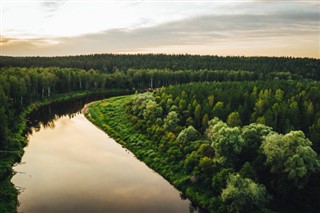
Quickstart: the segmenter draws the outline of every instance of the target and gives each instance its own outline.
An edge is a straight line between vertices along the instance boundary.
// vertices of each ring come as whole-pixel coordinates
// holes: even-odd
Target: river
[[[84,212],[96,213],[101,212],[196,212],[188,200],[181,199],[180,192],[176,189],[162,177],[149,168],[142,162],[135,158],[133,154],[117,143],[105,133],[88,121],[80,111],[86,101],[78,100],[76,101],[44,107],[30,117],[30,131],[28,135],[28,146],[24,149],[25,153],[20,164],[13,168],[18,173],[11,179],[15,186],[21,189],[21,193],[18,198],[20,203],[17,212],[32,213],[46,213],[57,212],[61,213]]]

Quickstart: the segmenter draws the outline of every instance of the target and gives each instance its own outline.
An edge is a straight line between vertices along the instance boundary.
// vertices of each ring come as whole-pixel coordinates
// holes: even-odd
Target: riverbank
[[[74,99],[88,97],[96,95],[107,96],[127,94],[131,92],[127,90],[112,90],[100,90],[80,92],[76,92],[64,94],[60,94],[46,99],[39,100],[31,104],[22,111],[17,119],[18,119],[18,124],[13,132],[11,136],[11,145],[4,150],[1,150],[0,157],[0,212],[16,212],[16,208],[18,204],[17,198],[19,191],[11,182],[11,177],[15,174],[12,168],[16,163],[19,163],[24,152],[24,148],[27,144],[26,133],[28,128],[27,121],[27,116],[41,107],[54,103],[62,102]]]
[[[91,103],[86,107],[85,116],[93,123],[108,134],[112,138],[135,154],[136,157],[165,178],[195,204],[207,209],[210,208],[207,201],[210,200],[203,191],[192,184],[192,178],[185,174],[185,172],[162,152],[161,152],[156,144],[145,136],[145,135],[135,128],[134,124],[130,120],[126,112],[126,105],[135,95],[130,95],[128,96],[115,97],[104,100]]]

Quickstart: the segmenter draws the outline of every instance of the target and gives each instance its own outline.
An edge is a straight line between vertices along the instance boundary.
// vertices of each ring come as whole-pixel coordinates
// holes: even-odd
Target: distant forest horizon
[[[275,56],[267,55],[244,55],[236,54],[232,55],[212,54],[196,54],[185,52],[187,53],[155,53],[151,52],[147,53],[142,52],[140,53],[128,53],[108,52],[100,53],[96,52],[98,53],[79,54],[75,54],[53,55],[6,55],[4,54],[0,55],[0,57],[4,57],[23,58],[50,58],[69,57],[90,56],[104,55],[123,56],[130,56],[153,55],[180,56],[190,56],[211,57],[218,57],[227,58],[231,57],[250,58],[301,58],[316,59],[320,59],[320,57],[298,56],[293,56],[287,55],[279,56],[273,55]]]
[[[320,76],[319,72],[320,60],[315,58],[283,57],[274,57],[254,56],[250,57],[244,56],[228,56],[206,55],[176,54],[92,54],[90,55],[60,56],[30,56],[26,57],[4,56],[0,56],[0,67],[50,67],[73,68],[86,69],[84,70],[95,69],[107,73],[112,73],[118,70],[126,72],[130,69],[166,69],[174,71],[183,70],[241,70],[266,73],[275,72],[288,72],[300,75],[304,77],[311,76]]]

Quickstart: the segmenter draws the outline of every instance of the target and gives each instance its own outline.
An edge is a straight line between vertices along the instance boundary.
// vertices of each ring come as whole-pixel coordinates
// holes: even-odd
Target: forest
[[[261,57],[236,57],[173,55],[123,55],[101,54],[97,55],[58,57],[18,57],[0,56],[0,189],[0,212],[7,212],[17,207],[17,191],[9,181],[13,174],[12,167],[21,158],[26,141],[24,133],[27,114],[36,109],[35,104],[48,104],[52,100],[67,100],[80,95],[87,95],[109,91],[124,91],[131,92],[148,90],[152,92],[132,96],[123,107],[129,123],[146,141],[151,140],[155,155],[163,156],[164,162],[171,162],[165,170],[171,172],[163,172],[162,164],[153,167],[203,207],[220,211],[241,212],[245,209],[255,210],[268,208],[279,209],[292,205],[300,209],[307,208],[311,211],[319,207],[319,185],[320,117],[320,60],[309,58]],[[252,189],[245,192],[239,191],[240,187]],[[150,164],[154,165],[151,156],[149,152]],[[103,114],[108,109],[101,109]]]
[[[205,198],[197,198],[203,206],[216,212],[237,212],[262,211],[266,207],[277,210],[295,206],[298,211],[315,211],[319,206],[319,188],[316,183],[320,180],[319,142],[320,122],[320,86],[319,82],[302,82],[277,80],[275,81],[194,83],[171,86],[157,90],[152,93],[136,94],[126,106],[126,111],[135,127],[155,144],[153,148],[165,158],[173,171],[179,170],[180,176],[173,178],[183,190],[189,192],[192,197],[197,197],[197,192],[203,194]]]
[[[0,56],[0,67],[8,67],[12,66],[19,67],[53,67],[76,68],[88,70],[91,69],[99,70],[105,73],[112,73],[117,70],[121,70],[125,72],[130,69],[167,69],[175,71],[180,70],[199,70],[203,69],[214,70],[241,70],[252,71],[260,75],[265,75],[274,72],[290,72],[291,74],[303,76],[305,78],[320,79],[319,69],[320,63],[318,59],[310,58],[276,57],[253,57],[233,56],[191,55],[187,54],[179,55],[157,54],[137,54],[133,55],[121,54],[95,54],[91,55],[68,56],[52,57],[20,57]]]

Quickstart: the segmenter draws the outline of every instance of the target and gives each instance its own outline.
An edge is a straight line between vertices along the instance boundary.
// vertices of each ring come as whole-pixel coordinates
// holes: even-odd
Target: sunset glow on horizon
[[[216,55],[271,56],[286,56],[320,58],[320,3],[316,1],[265,1],[261,0],[235,1],[126,1],[80,1],[66,0],[44,1],[37,0],[33,1],[24,0],[16,1],[1,0],[1,55],[20,56],[54,56],[105,53],[154,53]]]

